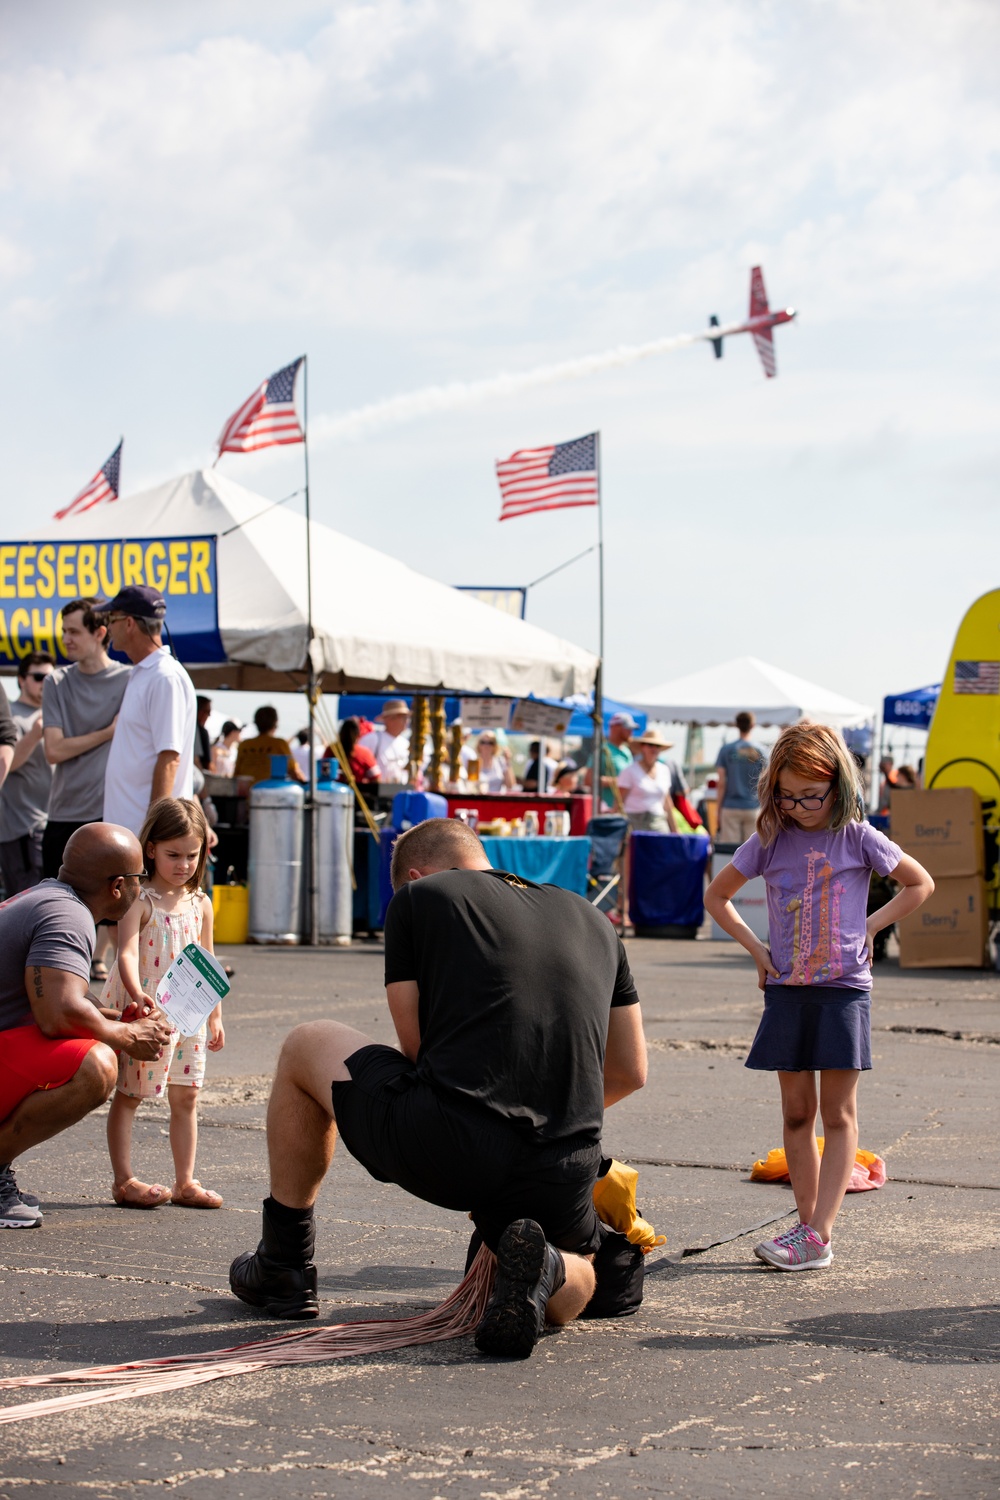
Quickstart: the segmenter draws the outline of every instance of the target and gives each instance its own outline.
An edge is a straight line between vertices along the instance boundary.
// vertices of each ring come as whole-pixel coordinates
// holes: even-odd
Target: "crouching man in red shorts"
[[[337,1133],[370,1175],[444,1208],[470,1212],[480,1237],[498,1258],[495,1289],[475,1337],[483,1353],[522,1358],[530,1355],[545,1323],[564,1325],[581,1314],[594,1295],[604,1236],[595,1211],[592,1191],[602,1165],[601,1134],[605,1107],[644,1086],[646,1053],[638,998],[621,941],[605,916],[576,894],[493,869],[477,836],[459,821],[439,819],[420,823],[397,839],[392,862],[393,895],[385,925],[385,980],[400,1049],[379,1045],[343,1023],[325,1020],[299,1026],[285,1039],[266,1117],[272,1193],[265,1201],[261,1244],[232,1263],[229,1283],[238,1298],[281,1319],[318,1316],[313,1206],[330,1163]]]
[[[127,829],[98,821],[81,827],[67,842],[58,880],[47,880],[0,905],[0,1228],[30,1228],[42,1223],[37,1197],[18,1191],[11,1164],[19,1154],[67,1129],[108,1098],[118,1078],[117,1049],[141,1059],[154,1059],[169,1038],[170,1027],[161,1011],[123,1022],[100,1010],[87,996],[98,919],[117,922],[135,901],[144,867],[139,842]]]

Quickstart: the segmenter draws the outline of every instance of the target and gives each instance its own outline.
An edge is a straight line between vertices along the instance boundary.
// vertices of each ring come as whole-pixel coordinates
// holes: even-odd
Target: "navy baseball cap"
[[[94,606],[95,613],[104,614],[115,612],[141,619],[156,620],[164,620],[167,611],[166,602],[162,594],[154,587],[142,585],[132,585],[122,588],[110,601]]]

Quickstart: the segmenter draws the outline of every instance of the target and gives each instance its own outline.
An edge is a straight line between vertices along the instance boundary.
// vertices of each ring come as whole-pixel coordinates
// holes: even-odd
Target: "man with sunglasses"
[[[46,880],[0,905],[0,1228],[35,1228],[43,1219],[37,1198],[18,1190],[11,1165],[19,1155],[73,1125],[109,1097],[117,1081],[119,1049],[143,1061],[155,1059],[170,1036],[170,1026],[161,1010],[140,1017],[133,1006],[121,1013],[100,1009],[87,995],[97,920],[117,922],[137,899],[143,866],[139,841],[125,828],[98,822],[85,825],[68,839],[58,880]]]
[[[162,640],[167,602],[156,588],[142,584],[123,587],[111,601],[98,607],[99,618],[108,626],[112,646],[133,664],[120,708],[106,768],[103,817],[139,833],[151,803],[165,797],[192,798],[196,718],[196,694],[190,677]]]
[[[42,699],[44,686],[55,665],[53,657],[48,652],[31,652],[19,663],[17,673],[19,696],[10,707],[17,739],[10,768],[0,801],[0,865],[5,897],[10,897],[37,884],[42,879],[42,842],[48,814],[52,775],[43,744]]]

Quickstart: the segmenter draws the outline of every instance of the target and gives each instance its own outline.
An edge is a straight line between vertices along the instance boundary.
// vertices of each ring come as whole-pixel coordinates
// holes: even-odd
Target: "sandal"
[[[171,1193],[171,1203],[176,1206],[199,1209],[216,1209],[222,1207],[223,1199],[217,1192],[203,1188],[199,1180],[195,1179],[178,1193],[175,1191]]]
[[[112,1184],[112,1195],[116,1205],[124,1208],[135,1209],[154,1209],[167,1201],[169,1194],[167,1188],[158,1184],[149,1185],[143,1183],[133,1176],[121,1184]],[[138,1196],[130,1195],[130,1190],[138,1190]]]
[[[109,971],[105,963],[101,960],[95,960],[91,962],[90,971],[90,976],[91,982],[106,982],[109,976]]]

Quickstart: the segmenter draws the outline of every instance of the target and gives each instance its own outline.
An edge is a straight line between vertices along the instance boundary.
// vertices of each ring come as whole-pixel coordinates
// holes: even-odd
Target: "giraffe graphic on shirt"
[[[794,895],[785,906],[786,913],[794,914],[793,955],[789,983],[799,985],[828,981],[843,974],[840,919],[841,900],[845,887],[841,881],[832,879],[833,869],[825,852],[813,849],[806,855],[806,881],[801,895]],[[818,925],[814,947],[814,925]]]

